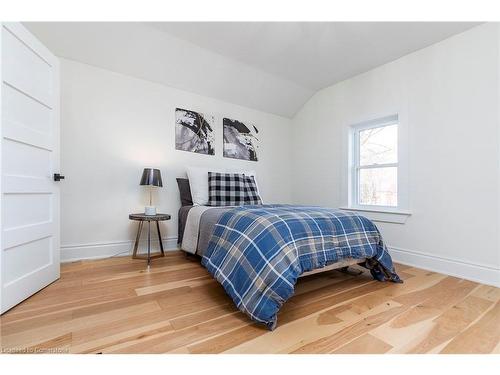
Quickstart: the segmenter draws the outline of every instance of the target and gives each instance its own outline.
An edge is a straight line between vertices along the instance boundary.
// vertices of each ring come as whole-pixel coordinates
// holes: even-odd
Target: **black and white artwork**
[[[176,135],[176,149],[210,155],[214,155],[215,151],[214,147],[215,143],[214,136],[214,117],[205,115],[194,111],[176,108],[175,114],[176,118],[176,125],[175,129]]]
[[[257,161],[257,150],[259,146],[259,140],[257,136],[259,132],[255,126],[250,124],[245,124],[239,121],[227,118],[223,118],[224,155],[224,157],[253,161]]]

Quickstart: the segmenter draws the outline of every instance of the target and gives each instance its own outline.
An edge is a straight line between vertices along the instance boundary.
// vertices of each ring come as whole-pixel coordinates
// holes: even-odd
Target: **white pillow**
[[[187,171],[193,203],[193,205],[207,205],[209,200],[208,187],[208,172],[218,172],[222,173],[226,172],[222,169],[201,167],[188,167]]]
[[[237,170],[233,169],[198,167],[187,167],[187,176],[189,180],[190,188],[192,197],[193,205],[207,205],[209,200],[208,172],[229,173],[239,173],[254,177],[259,195],[260,195],[259,186],[258,187],[256,172],[252,170],[248,171]]]

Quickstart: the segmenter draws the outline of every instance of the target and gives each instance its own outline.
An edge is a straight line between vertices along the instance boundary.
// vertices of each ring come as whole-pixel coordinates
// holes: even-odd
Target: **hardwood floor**
[[[374,282],[367,272],[357,277],[334,271],[309,276],[299,280],[295,295],[283,307],[278,319],[278,328],[272,332],[252,322],[236,309],[222,288],[195,259],[187,259],[179,252],[169,252],[165,258],[155,259],[149,273],[145,268],[145,262],[124,257],[93,261],[84,261],[63,265],[60,279],[0,317],[2,352],[99,353],[430,353],[500,353],[500,289],[415,268],[399,265],[397,269],[405,284]]]

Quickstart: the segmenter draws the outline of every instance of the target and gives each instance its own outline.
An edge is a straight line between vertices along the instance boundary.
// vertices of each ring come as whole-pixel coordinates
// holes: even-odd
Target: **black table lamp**
[[[149,191],[150,195],[149,206],[145,206],[145,215],[156,215],[156,207],[152,205],[152,187],[154,186],[159,187],[163,187],[162,182],[161,173],[159,169],[148,168],[144,168],[140,183],[140,185],[145,185],[150,187]]]

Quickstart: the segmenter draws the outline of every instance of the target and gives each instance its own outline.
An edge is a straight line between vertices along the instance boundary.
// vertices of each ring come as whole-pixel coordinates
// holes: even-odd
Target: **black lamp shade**
[[[162,187],[162,182],[161,173],[159,169],[147,168],[145,168],[142,175],[140,183],[140,185],[149,185],[153,186]]]

